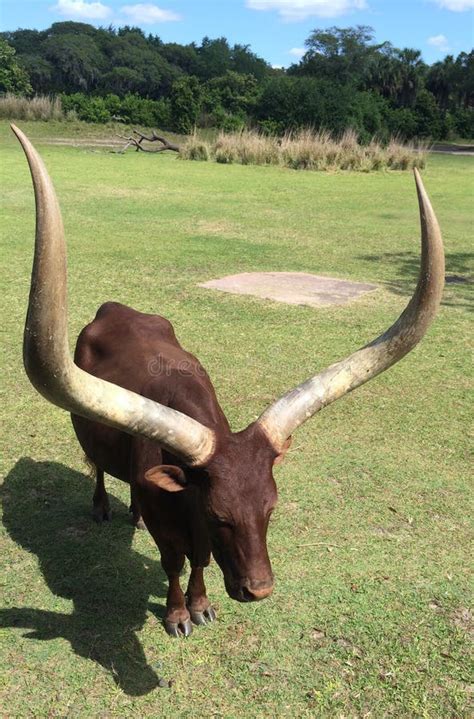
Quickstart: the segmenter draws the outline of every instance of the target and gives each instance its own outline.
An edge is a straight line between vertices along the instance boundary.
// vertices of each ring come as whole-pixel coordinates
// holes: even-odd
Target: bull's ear
[[[292,441],[292,437],[290,436],[285,442],[281,451],[279,455],[275,458],[274,462],[274,466],[279,464],[282,463],[291,445]]]
[[[185,489],[186,483],[185,475],[181,468],[173,465],[160,465],[150,469],[145,472],[145,479],[153,485],[169,492],[179,492]]]

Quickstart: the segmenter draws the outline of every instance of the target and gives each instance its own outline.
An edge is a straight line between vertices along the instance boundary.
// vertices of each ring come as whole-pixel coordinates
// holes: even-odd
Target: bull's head
[[[53,187],[42,161],[24,134],[12,126],[26,153],[33,179],[37,210],[35,255],[29,307],[24,336],[24,364],[31,382],[49,401],[77,415],[109,425],[128,433],[153,440],[180,460],[193,484],[201,486],[214,555],[224,574],[227,591],[234,598],[241,600],[261,599],[272,591],[272,575],[266,547],[268,521],[277,496],[272,470],[274,464],[283,458],[293,432],[322,408],[359,386],[397,362],[413,348],[423,336],[438,308],[444,283],[444,260],[442,240],[438,224],[418,172],[415,176],[421,219],[421,267],[417,287],[406,309],[388,330],[354,353],[307,380],[278,399],[254,422],[241,432],[233,434],[208,427],[175,410],[84,372],[73,363],[68,347],[66,301],[66,258],[61,215]],[[185,475],[180,468],[161,466],[148,471],[144,480],[169,491],[186,491]]]

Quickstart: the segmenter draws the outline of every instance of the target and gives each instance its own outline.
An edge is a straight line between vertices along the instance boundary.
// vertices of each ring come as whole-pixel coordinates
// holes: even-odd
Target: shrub
[[[137,124],[150,127],[155,126],[167,129],[170,125],[170,107],[169,102],[163,99],[157,100],[151,100],[132,94],[127,94],[123,99],[117,98],[119,102],[117,107],[113,114],[122,121],[132,124]],[[116,97],[109,94],[105,99]]]
[[[389,131],[391,135],[407,139],[414,137],[417,129],[417,116],[410,108],[398,108],[396,109],[390,109],[387,114],[387,122]]]
[[[66,113],[71,111],[75,112],[77,118],[86,122],[97,123],[104,123],[108,122],[112,119],[112,115],[107,106],[105,99],[101,97],[87,96],[81,93],[75,93],[71,95],[61,95],[61,99],[63,107]]]
[[[61,95],[63,106],[66,112],[75,112],[78,119],[88,122],[104,123],[114,119],[131,124],[137,124],[142,126],[168,128],[170,123],[169,101],[163,100],[150,100],[130,93],[121,98],[114,94],[109,94],[104,97],[90,96],[80,93],[74,93],[73,95]]]
[[[4,39],[0,38],[0,92],[5,92],[20,95],[28,95],[32,93],[32,88],[29,76],[26,70],[17,61],[15,49],[8,44]]]
[[[202,88],[197,78],[193,76],[182,76],[172,84],[170,101],[171,105],[170,111],[172,127],[178,132],[185,133],[190,132],[197,122],[201,110],[202,102]]]
[[[455,131],[458,136],[471,139],[474,138],[474,109],[472,108],[461,109],[455,110],[453,119]]]

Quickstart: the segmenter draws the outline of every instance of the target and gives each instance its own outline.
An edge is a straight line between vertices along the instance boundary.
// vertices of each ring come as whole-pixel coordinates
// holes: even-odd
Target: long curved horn
[[[77,415],[106,424],[133,435],[139,435],[155,441],[192,465],[202,465],[213,455],[215,440],[214,432],[188,416],[88,373],[74,364],[69,351],[67,327],[66,252],[61,214],[53,186],[41,158],[24,134],[12,124],[12,129],[20,142],[27,158],[34,186],[36,205],[36,238],[29,304],[24,335],[23,353],[25,369],[32,384],[50,402]]]
[[[295,429],[324,407],[376,376],[403,358],[422,338],[438,309],[444,285],[444,254],[441,234],[437,220],[417,169],[414,170],[418,197],[421,226],[421,267],[417,287],[408,305],[395,323],[384,333],[345,359],[334,364],[282,396],[261,415],[258,420],[274,447],[280,451],[285,441]]]

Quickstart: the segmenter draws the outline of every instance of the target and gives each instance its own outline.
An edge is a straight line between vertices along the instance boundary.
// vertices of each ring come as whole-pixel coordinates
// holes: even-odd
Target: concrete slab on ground
[[[253,272],[227,276],[199,284],[200,287],[215,289],[229,293],[249,295],[295,305],[304,305],[316,307],[328,305],[342,305],[367,293],[377,289],[376,285],[320,276],[301,272]]]

